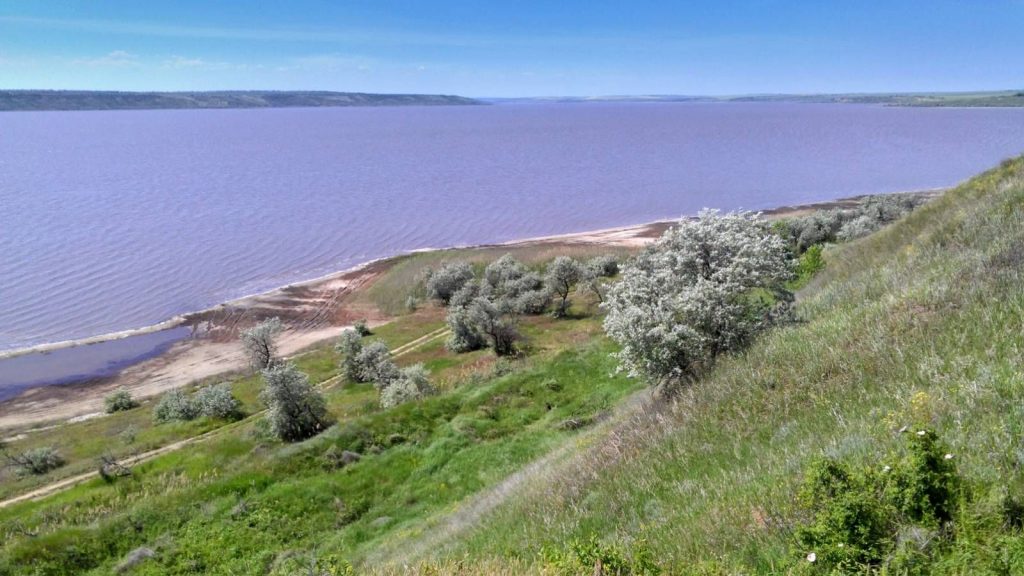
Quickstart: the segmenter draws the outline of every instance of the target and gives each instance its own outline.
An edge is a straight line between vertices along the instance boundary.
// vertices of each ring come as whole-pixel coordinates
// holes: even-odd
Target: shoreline
[[[592,230],[517,239],[503,242],[439,248],[421,248],[371,260],[349,268],[232,300],[203,310],[181,314],[154,325],[76,340],[45,344],[22,349],[0,352],[0,362],[37,354],[41,356],[174,329],[190,328],[192,332],[156,356],[125,367],[113,376],[88,378],[65,384],[39,384],[26,387],[12,397],[0,401],[0,429],[10,429],[89,414],[102,409],[102,397],[116,388],[126,387],[139,399],[154,396],[169,389],[188,385],[193,382],[235,373],[245,368],[244,359],[237,344],[237,335],[240,330],[268,317],[279,316],[287,327],[281,337],[281,354],[291,356],[334,337],[357,320],[365,319],[378,324],[388,321],[388,317],[363,303],[353,302],[353,298],[401,259],[417,253],[540,245],[602,245],[613,247],[639,248],[657,238],[682,217]],[[877,194],[864,194],[827,201],[783,206],[757,211],[770,219],[799,216],[816,211],[851,206]],[[948,187],[892,193],[937,196]]]

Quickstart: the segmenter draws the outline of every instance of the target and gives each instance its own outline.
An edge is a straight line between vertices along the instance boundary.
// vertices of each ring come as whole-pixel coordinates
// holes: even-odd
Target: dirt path
[[[155,458],[210,439],[235,429],[263,415],[267,410],[260,410],[241,420],[214,429],[197,436],[185,439],[145,452],[119,460],[119,464],[129,468]],[[22,502],[42,498],[65,490],[98,476],[98,472],[89,472],[63,479],[0,502],[0,509]],[[446,326],[434,331],[396,348],[392,354],[392,358],[397,358],[414,351],[428,343],[447,336],[450,332]],[[319,390],[324,390],[341,381],[344,376],[338,375],[317,383]]]

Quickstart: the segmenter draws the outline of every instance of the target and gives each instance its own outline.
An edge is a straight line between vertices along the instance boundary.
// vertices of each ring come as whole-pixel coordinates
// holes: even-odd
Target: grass
[[[825,251],[826,268],[800,295],[803,323],[771,333],[746,352],[723,360],[715,370],[663,411],[626,418],[601,441],[585,449],[526,488],[472,530],[419,558],[396,553],[390,560],[398,563],[459,557],[488,562],[504,557],[535,565],[542,547],[563,548],[596,535],[603,542],[646,551],[673,574],[695,571],[782,573],[794,569],[807,552],[792,547],[792,529],[805,519],[794,498],[806,465],[819,456],[839,457],[863,466],[877,466],[897,447],[898,430],[905,425],[937,429],[956,455],[957,469],[980,493],[1012,498],[1024,495],[1022,410],[1024,350],[1021,331],[1024,321],[1024,255],[1024,160],[1017,159],[976,178],[891,227],[858,242]],[[947,559],[948,573],[983,572],[998,564],[1001,538],[1022,533],[1002,526],[970,535],[973,543],[962,556]]]
[[[529,357],[502,369],[513,373],[495,376],[493,358],[485,351],[455,356],[446,351],[440,338],[400,358],[401,365],[423,361],[446,394],[387,411],[378,409],[376,393],[369,384],[329,387],[326,398],[339,424],[313,440],[284,446],[266,437],[258,419],[247,421],[209,440],[136,466],[133,477],[109,484],[97,479],[41,501],[21,503],[0,511],[5,540],[0,549],[0,574],[30,573],[51,574],[108,573],[132,550],[144,546],[157,550],[158,558],[139,567],[136,573],[266,573],[288,559],[292,550],[317,550],[356,562],[396,534],[422,533],[425,520],[457,508],[459,502],[488,487],[590,427],[640,384],[614,375],[607,342],[592,337],[601,331],[593,303],[581,297],[573,319],[557,321],[545,316],[524,319],[523,331],[531,336]],[[149,404],[136,409],[44,433],[33,442],[62,442],[94,425],[112,431],[131,422],[140,426],[140,434],[160,434],[163,439],[198,432],[191,427],[216,427],[215,423],[152,426]],[[373,336],[394,347],[440,328],[439,312],[423,310],[376,329]],[[323,347],[301,357],[298,362],[317,373],[316,381],[332,377],[336,370],[331,351]],[[250,376],[233,382],[236,392],[254,412],[256,384]],[[328,455],[345,449],[363,454],[360,462],[335,470]],[[110,436],[92,441],[100,448]]]

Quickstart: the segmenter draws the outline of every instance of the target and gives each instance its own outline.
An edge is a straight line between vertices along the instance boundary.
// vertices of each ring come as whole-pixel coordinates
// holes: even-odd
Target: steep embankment
[[[698,566],[713,572],[775,573],[816,568],[793,543],[793,530],[809,519],[795,499],[804,471],[811,460],[825,455],[879,470],[905,445],[899,430],[933,429],[950,448],[950,458],[970,487],[969,521],[951,525],[956,543],[937,549],[938,533],[923,529],[894,539],[921,538],[921,550],[949,574],[1019,569],[1021,526],[1011,513],[1024,492],[1021,419],[1024,394],[1024,159],[1017,159],[969,181],[900,222],[865,239],[826,251],[827,270],[801,293],[800,312],[807,322],[769,334],[744,354],[727,359],[667,411],[622,418],[613,431],[537,477],[481,523],[453,534],[446,543],[392,542],[382,562],[404,563],[429,558],[470,558],[461,565],[494,566],[496,561],[537,562],[541,549],[565,550],[596,537],[602,546],[648,557],[673,573],[687,573]]]

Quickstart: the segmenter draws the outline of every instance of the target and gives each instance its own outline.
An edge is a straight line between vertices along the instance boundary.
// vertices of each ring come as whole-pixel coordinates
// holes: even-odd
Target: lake
[[[946,187],[1024,150],[1024,109],[903,108],[854,105],[763,103],[612,103],[434,107],[0,113],[0,352],[153,325],[176,315],[412,249],[505,241],[519,238],[638,223],[695,213],[703,207],[760,209],[860,194]]]

